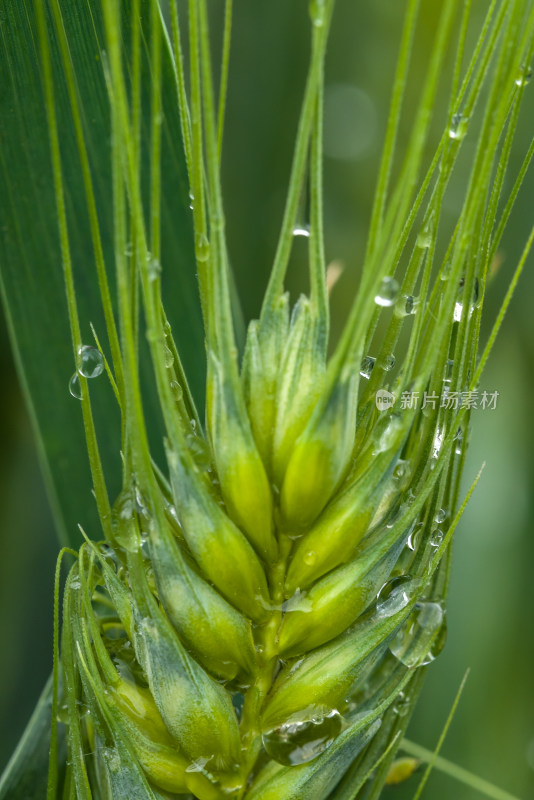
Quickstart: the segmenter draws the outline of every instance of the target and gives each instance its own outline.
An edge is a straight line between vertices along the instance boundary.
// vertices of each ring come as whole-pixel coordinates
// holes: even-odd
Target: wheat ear
[[[86,800],[188,796],[204,800],[364,800],[379,796],[419,692],[426,667],[439,655],[446,637],[446,600],[452,537],[461,513],[459,491],[474,393],[494,338],[478,356],[480,322],[488,275],[524,171],[506,197],[504,180],[532,50],[534,11],[527,0],[492,1],[472,56],[463,53],[471,3],[444,0],[409,144],[399,153],[396,140],[418,13],[418,0],[408,2],[361,284],[342,334],[329,357],[329,308],[322,224],[322,140],[323,70],[334,0],[311,2],[311,55],[279,243],[260,316],[249,324],[242,358],[236,337],[219,165],[232,3],[228,2],[219,106],[213,86],[207,0],[189,0],[189,69],[184,68],[182,17],[171,1],[169,32],[156,2],[101,2],[106,78],[109,95],[118,313],[106,315],[112,357],[81,342],[72,272],[47,28],[42,0],[36,0],[59,218],[77,374],[104,542],[82,544],[64,591],[61,661],[69,754],[64,797]],[[164,264],[159,233],[161,209],[162,63],[174,70],[190,184],[196,257],[207,348],[206,422],[197,412],[165,313]],[[123,491],[110,507],[92,420],[89,382],[107,368],[122,414]],[[165,431],[166,466],[154,464],[146,430],[140,372],[138,305],[142,310]],[[452,232],[441,221],[443,197],[475,112],[479,121],[463,207]],[[284,284],[295,234],[307,238],[310,290],[292,308]],[[425,162],[439,80],[451,51],[450,102],[433,158]],[[152,73],[151,128],[140,135],[135,64],[145,57]],[[59,0],[50,2],[67,75],[70,69]],[[139,159],[145,145],[151,162],[148,200],[140,180]],[[303,187],[311,197],[308,225],[295,227]],[[131,14],[132,57],[121,36],[123,14]],[[57,770],[52,759],[49,800],[58,796]],[[408,398],[435,398],[424,407]],[[73,115],[81,115],[72,91]],[[83,134],[78,141],[83,163]]]

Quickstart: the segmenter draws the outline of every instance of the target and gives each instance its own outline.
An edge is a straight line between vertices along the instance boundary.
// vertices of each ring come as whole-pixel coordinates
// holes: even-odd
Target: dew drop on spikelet
[[[79,375],[89,379],[95,378],[102,374],[104,367],[104,363],[103,356],[97,348],[87,345],[83,345],[79,347],[77,357],[77,371]]]
[[[394,305],[398,297],[399,291],[399,284],[393,277],[385,277],[382,281],[374,300],[377,305],[384,307],[388,307]]]

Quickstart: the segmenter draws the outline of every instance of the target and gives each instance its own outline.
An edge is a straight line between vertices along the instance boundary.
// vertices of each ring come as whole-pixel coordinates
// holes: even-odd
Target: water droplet
[[[463,305],[462,303],[457,301],[455,304],[453,318],[455,322],[459,322],[461,320],[462,316],[463,309]]]
[[[384,420],[383,427],[380,434],[380,427],[378,423],[376,429],[379,436],[376,448],[374,452],[377,453],[383,452],[395,446],[398,440],[398,435],[403,426],[403,421],[399,416],[392,414],[388,417],[383,417]]]
[[[126,550],[130,552],[137,552],[139,548],[140,544],[134,522],[134,515],[137,511],[137,503],[135,492],[131,489],[125,489],[120,492],[112,508],[111,515],[111,520],[115,539],[118,544]]]
[[[407,540],[407,544],[408,548],[412,551],[416,551],[421,541],[423,530],[423,523],[416,523],[410,533]]]
[[[430,663],[439,655],[445,645],[446,633],[446,627],[443,608],[439,603],[425,601],[416,604],[414,610],[408,619],[401,627],[389,646],[391,653],[408,668],[420,667]]]
[[[137,513],[147,519],[150,517],[147,504],[138,486],[135,486],[135,509]]]
[[[191,192],[189,194],[190,205],[189,206],[190,210],[193,210],[194,208],[194,194],[195,193]]]
[[[397,521],[398,521],[403,510],[402,504],[398,501],[390,510],[385,520],[386,528],[390,529],[393,528]]]
[[[452,116],[451,123],[449,130],[449,138],[453,139],[458,141],[463,139],[466,133],[467,129],[468,118],[463,116],[460,112]]]
[[[418,234],[416,242],[418,247],[422,249],[428,249],[432,242],[432,234],[424,230]]]
[[[417,603],[416,608],[418,624],[425,630],[436,630],[441,624],[444,615],[442,606],[436,602],[425,602]]]
[[[125,256],[130,257],[133,255],[133,243],[131,242],[127,242],[125,246],[125,250],[124,252]]]
[[[532,77],[532,68],[528,65],[525,64],[521,66],[518,76],[515,81],[517,86],[526,86],[530,81]]]
[[[396,359],[393,354],[389,354],[384,357],[382,365],[385,371],[390,371],[394,368],[396,363]]]
[[[409,461],[401,459],[399,459],[393,470],[393,477],[398,481],[405,479],[409,476],[410,470]]]
[[[208,471],[211,465],[211,457],[209,447],[203,437],[193,434],[189,434],[186,438],[189,451],[191,452],[194,458],[196,466],[202,471]]]
[[[71,377],[68,385],[69,391],[72,396],[77,399],[82,399],[82,394],[80,380],[76,371]]]
[[[399,289],[399,284],[393,277],[385,277],[382,281],[377,294],[375,296],[374,300],[377,305],[384,307],[388,307],[394,305],[398,297]]]
[[[298,237],[305,237],[310,238],[310,229],[308,225],[296,224],[293,229],[293,236]]]
[[[180,402],[183,397],[183,393],[182,389],[180,385],[177,381],[174,380],[170,382],[170,387],[173,394],[176,402]]]
[[[409,713],[411,706],[410,698],[407,694],[401,691],[397,696],[394,702],[393,708],[393,712],[400,717],[404,717]]]
[[[450,359],[449,359],[445,362],[444,373],[444,380],[448,381],[450,382],[452,378],[453,374],[454,366],[454,361]]]
[[[432,458],[437,459],[439,455],[444,439],[445,435],[443,427],[438,427],[436,430],[433,442]]]
[[[405,502],[408,506],[413,504],[416,498],[416,495],[413,489],[409,488],[404,498]]]
[[[362,359],[360,366],[360,375],[368,380],[375,365],[376,359],[370,356],[367,356]]]
[[[174,356],[170,348],[165,344],[163,350],[164,359],[164,363],[166,368],[171,368],[174,363]]]
[[[79,346],[77,357],[77,370],[80,375],[90,379],[98,377],[104,371],[104,360],[102,355],[98,349],[92,346],[86,345]]]
[[[377,596],[376,609],[378,617],[382,618],[393,616],[407,606],[414,594],[417,590],[419,582],[406,575],[392,578],[382,586]]]
[[[210,247],[208,237],[204,234],[197,234],[195,242],[195,253],[197,261],[204,262],[208,260],[210,253]]]
[[[305,554],[303,559],[305,564],[311,566],[315,564],[317,560],[317,554],[315,551],[311,550],[312,551],[309,551]]]
[[[401,296],[395,305],[395,315],[400,317],[415,315],[419,304],[419,299],[412,295],[401,295]]]
[[[434,519],[437,524],[440,524],[444,522],[447,517],[448,513],[446,509],[442,508],[440,508],[436,513]]]
[[[430,545],[435,548],[439,548],[441,545],[444,538],[444,534],[442,530],[437,527],[432,533],[430,537]]]
[[[424,226],[420,231],[417,237],[416,243],[419,248],[424,249],[428,249],[432,244],[434,224],[433,213]]]
[[[196,429],[196,420],[193,418],[191,418],[190,421],[190,426],[192,431],[194,432]]]
[[[406,472],[406,464],[409,463],[401,458],[399,458],[393,470],[393,477],[399,480],[405,476]]]
[[[316,758],[330,746],[342,729],[342,718],[337,710],[326,711],[318,708],[312,718],[295,721],[289,721],[280,727],[262,734],[263,745],[268,755],[279,763],[289,766],[293,766],[306,763]]]
[[[314,26],[319,27],[323,27],[325,20],[325,0],[311,0],[309,7],[309,11],[311,20]]]
[[[454,438],[455,446],[455,455],[461,455],[463,446],[463,431],[461,427],[459,427],[456,433]]]
[[[146,262],[147,260],[147,272],[149,280],[152,281],[156,280],[161,274],[161,262],[150,253],[147,253]]]

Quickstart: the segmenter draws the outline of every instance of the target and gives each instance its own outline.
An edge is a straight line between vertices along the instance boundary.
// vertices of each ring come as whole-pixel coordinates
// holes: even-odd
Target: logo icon
[[[382,389],[376,392],[375,398],[376,406],[379,411],[385,411],[393,407],[396,398],[393,394],[386,390]]]

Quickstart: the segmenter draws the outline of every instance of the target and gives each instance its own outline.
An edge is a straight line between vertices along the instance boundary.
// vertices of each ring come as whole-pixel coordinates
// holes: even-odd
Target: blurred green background
[[[465,482],[467,488],[485,460],[485,471],[456,537],[448,615],[449,639],[443,654],[431,668],[409,733],[411,739],[433,749],[467,667],[471,672],[442,754],[524,800],[534,796],[534,617],[533,588],[534,542],[530,525],[534,515],[534,430],[531,418],[534,396],[533,256],[531,257],[480,388],[499,392],[497,410],[475,411]],[[308,54],[307,0],[235,1],[235,21],[223,169],[230,252],[246,319],[257,314],[276,242]],[[7,762],[51,668],[53,569],[58,546],[29,425],[11,359],[4,325],[0,328],[1,412],[0,510],[0,592],[2,656],[0,660],[0,769]],[[346,268],[333,293],[333,335],[339,330],[357,286],[405,3],[398,0],[338,0],[327,61],[325,140],[325,202],[327,259],[341,261]],[[485,334],[497,311],[499,302],[534,220],[534,174],[528,176],[502,247],[503,264],[487,300]],[[412,106],[425,71],[441,2],[423,0],[406,110],[400,137],[400,149],[410,132]],[[534,81],[527,94],[511,168],[513,176],[534,132]],[[476,800],[477,792],[435,772],[425,797]],[[294,296],[306,286],[303,280],[304,255],[296,247],[289,285]],[[452,222],[459,211],[462,168],[446,199],[446,214]],[[474,0],[472,32],[477,29],[488,3],[484,0]],[[387,797],[403,799],[413,795],[414,783],[386,791]],[[444,125],[447,85],[443,83],[443,106],[436,106],[436,132]],[[223,2],[213,0],[214,30],[221,30]],[[468,136],[462,150],[467,165],[474,148]]]

